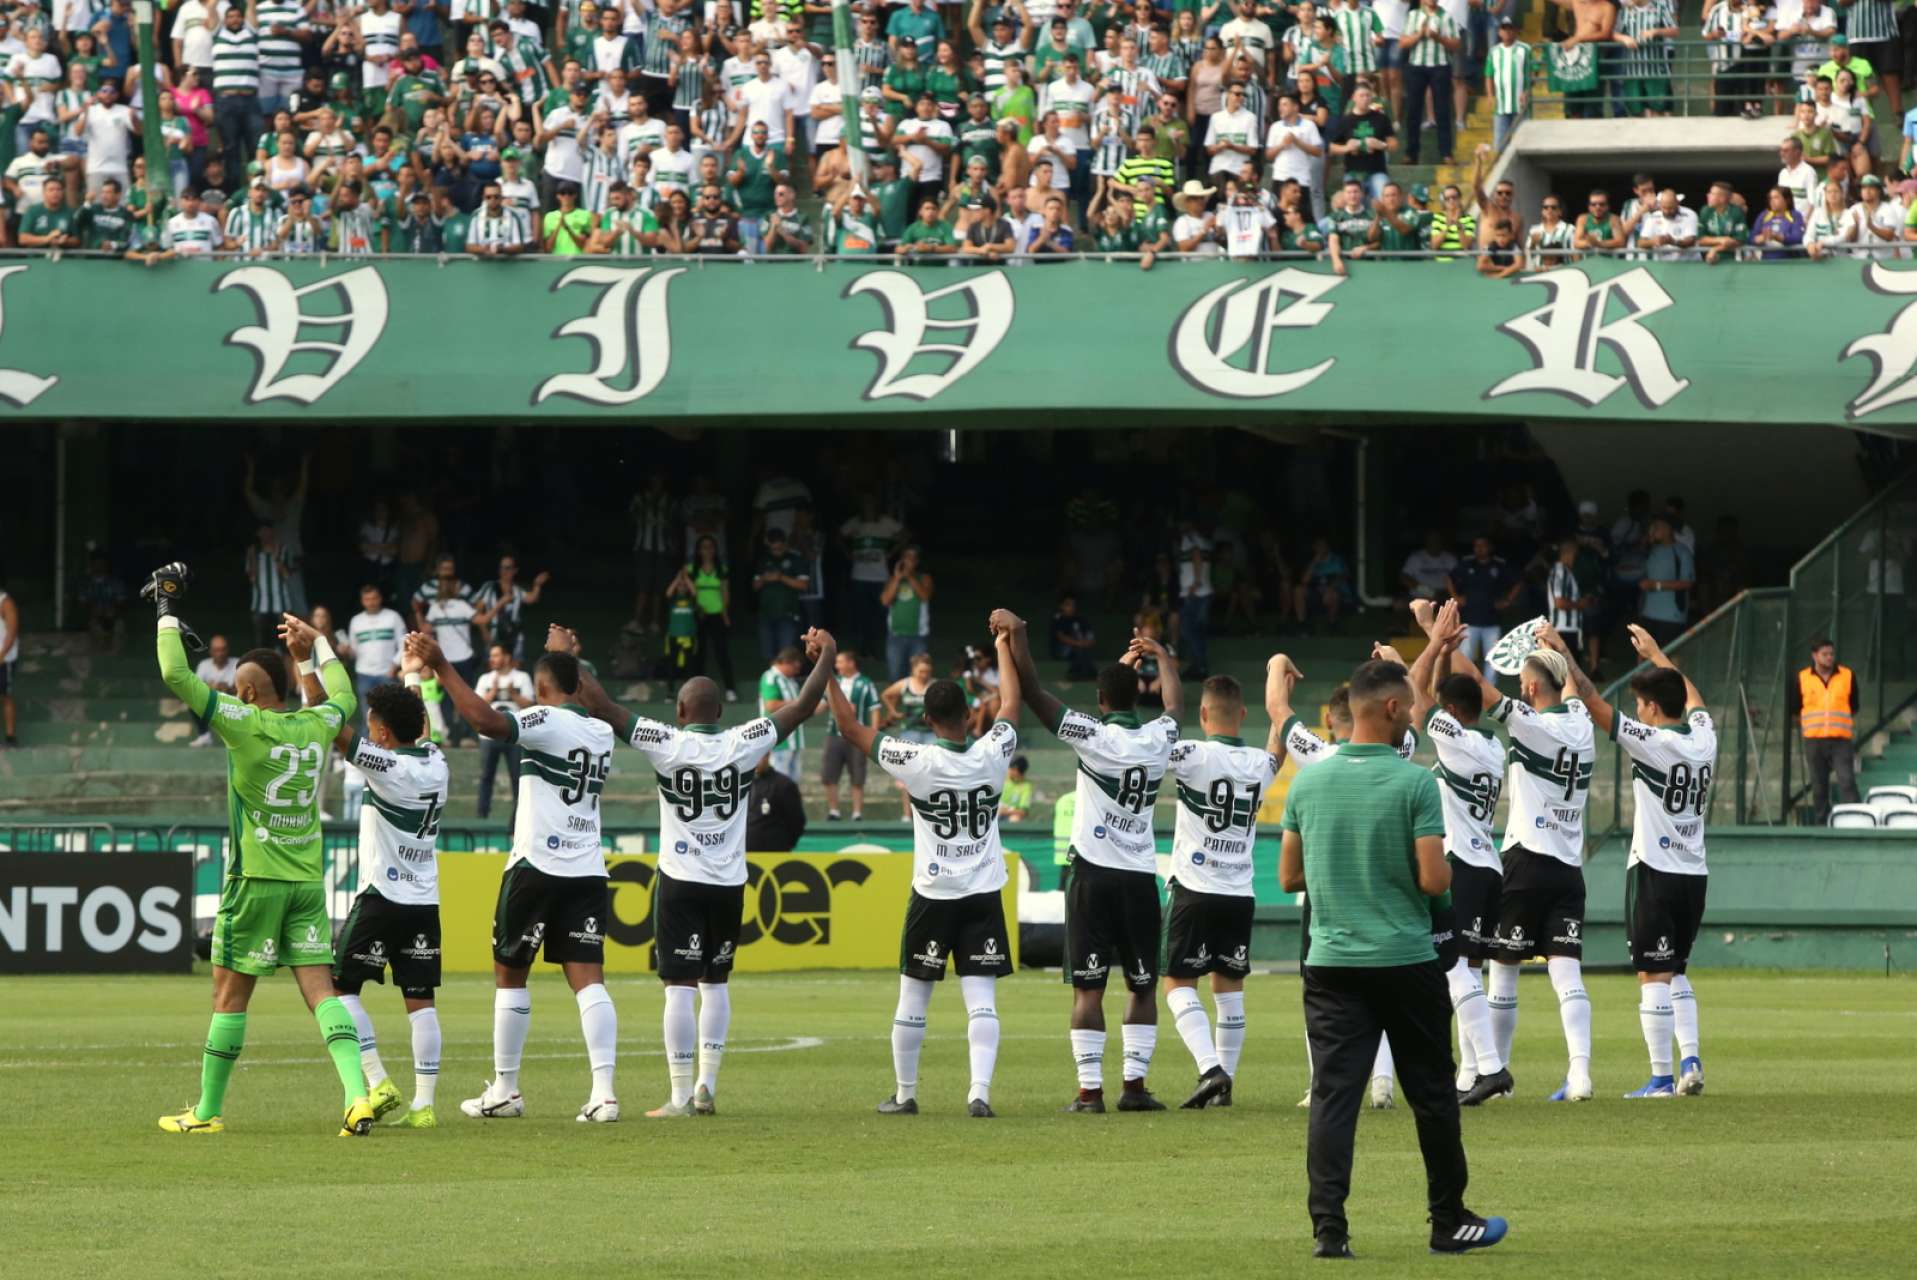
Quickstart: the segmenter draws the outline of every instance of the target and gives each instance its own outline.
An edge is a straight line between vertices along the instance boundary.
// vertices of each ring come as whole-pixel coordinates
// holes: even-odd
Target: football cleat
[[[1683,1059],[1680,1064],[1676,1088],[1677,1094],[1685,1096],[1700,1096],[1704,1091],[1704,1078],[1700,1057],[1690,1056]]]
[[[218,1116],[203,1120],[199,1118],[194,1107],[190,1106],[179,1114],[160,1117],[158,1123],[161,1130],[172,1133],[219,1133],[224,1131],[223,1119]]]
[[[645,1113],[647,1118],[676,1118],[689,1117],[695,1114],[691,1100],[681,1103],[674,1103],[670,1101]]]
[[[432,1105],[410,1109],[390,1122],[388,1127],[395,1127],[425,1129],[437,1127],[436,1116]]]
[[[1516,1087],[1507,1067],[1494,1073],[1477,1077],[1471,1088],[1460,1093],[1459,1106],[1476,1106],[1493,1099],[1511,1097]]]
[[[985,1099],[975,1098],[969,1101],[967,1109],[969,1118],[995,1118],[996,1114]]]
[[[1502,1217],[1483,1218],[1464,1210],[1450,1230],[1440,1229],[1434,1222],[1429,1251],[1435,1254],[1448,1253],[1461,1253],[1492,1247],[1508,1235],[1508,1222]]]
[[[1548,1101],[1557,1102],[1578,1102],[1591,1100],[1594,1091],[1591,1082],[1587,1079],[1575,1083],[1567,1079],[1560,1087],[1549,1096]]]
[[[1233,1103],[1233,1087],[1229,1080],[1224,1090],[1212,1098],[1207,1104],[1207,1108],[1231,1107]]]
[[[1354,1259],[1356,1255],[1352,1252],[1349,1237],[1335,1235],[1319,1236],[1314,1245],[1312,1256],[1316,1258],[1335,1259]]]
[[[1229,1093],[1231,1085],[1230,1077],[1225,1073],[1222,1067],[1214,1067],[1201,1076],[1193,1093],[1181,1104],[1180,1109],[1200,1109],[1206,1107],[1214,1097]]]
[[[590,1101],[582,1107],[575,1119],[580,1122],[591,1123],[617,1123],[620,1118],[620,1106],[616,1099],[606,1099],[595,1102]],[[685,1114],[691,1114],[689,1102]]]
[[[917,1115],[919,1110],[915,1098],[900,1102],[895,1095],[890,1095],[876,1107],[878,1115]]]
[[[339,1137],[361,1137],[369,1135],[374,1130],[376,1119],[375,1112],[368,1098],[361,1097],[354,1100],[346,1109]]]
[[[1128,1087],[1122,1090],[1115,1108],[1121,1112],[1149,1112],[1166,1110],[1166,1106],[1142,1086],[1135,1089]]]
[[[1674,1078],[1669,1075],[1652,1075],[1645,1084],[1623,1096],[1628,1099],[1655,1098],[1668,1098],[1676,1096]]]
[[[713,1094],[708,1086],[699,1085],[695,1091],[692,1100],[693,1114],[700,1116],[711,1116],[716,1115],[716,1103]]]
[[[1386,1074],[1371,1078],[1369,1090],[1369,1108],[1378,1110],[1393,1109],[1395,1105],[1394,1088],[1392,1078]]]
[[[1107,1111],[1102,1095],[1102,1091],[1089,1091],[1081,1089],[1071,1102],[1061,1110],[1066,1113],[1103,1114]]]
[[[1460,1097],[1469,1092],[1475,1084],[1477,1077],[1476,1069],[1466,1069],[1461,1067],[1457,1073],[1455,1085],[1456,1091]]]
[[[463,1113],[473,1118],[515,1118],[524,1116],[525,1110],[522,1094],[515,1092],[502,1097],[494,1095],[490,1081],[480,1097],[463,1101],[460,1106]]]
[[[383,1118],[405,1105],[405,1101],[390,1076],[370,1090],[367,1097],[373,1108],[376,1118]]]

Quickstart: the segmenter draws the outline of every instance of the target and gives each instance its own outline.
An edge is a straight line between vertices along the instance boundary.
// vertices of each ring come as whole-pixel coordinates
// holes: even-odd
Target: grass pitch
[[[625,1123],[600,1127],[573,1121],[588,1084],[574,1001],[552,972],[536,977],[524,1120],[479,1123],[457,1112],[490,1072],[490,982],[462,975],[441,994],[445,1046],[437,1131],[382,1130],[367,1141],[337,1140],[338,1087],[290,978],[261,985],[219,1137],[165,1136],[154,1120],[196,1097],[208,978],[0,978],[0,1078],[12,1106],[1,1130],[0,1229],[7,1275],[88,1277],[633,1275],[666,1270],[693,1276],[1220,1276],[1285,1273],[1310,1265],[1303,1158],[1305,1073],[1296,977],[1256,976],[1249,985],[1249,1036],[1233,1110],[1091,1117],[1058,1114],[1074,1085],[1057,975],[1024,974],[1001,983],[1002,1047],[991,1122],[966,1119],[964,1018],[951,980],[934,998],[917,1119],[880,1119],[872,1109],[891,1086],[888,1034],[897,979],[884,973],[739,977],[717,1119],[651,1122],[640,1114],[665,1094],[656,982],[616,980]],[[1631,978],[1593,976],[1598,1100],[1576,1107],[1543,1102],[1562,1074],[1562,1042],[1550,987],[1526,974],[1515,1066],[1521,1095],[1464,1116],[1475,1210],[1511,1218],[1510,1240],[1470,1261],[1426,1256],[1422,1178],[1409,1111],[1363,1114],[1350,1216],[1360,1268],[1382,1275],[1461,1267],[1525,1276],[1908,1276],[1916,1253],[1917,985],[1884,977],[1700,973],[1698,979],[1708,1090],[1704,1098],[1628,1103],[1617,1097],[1647,1075]],[[396,992],[368,989],[387,1067],[410,1093],[408,1029]],[[1176,1104],[1195,1074],[1166,1018],[1152,1075],[1160,1096]],[[1112,1035],[1106,1073],[1116,1082],[1119,1045]]]

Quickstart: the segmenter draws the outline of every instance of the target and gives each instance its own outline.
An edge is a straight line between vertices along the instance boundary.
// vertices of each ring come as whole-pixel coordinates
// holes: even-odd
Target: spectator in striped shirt
[[[249,0],[243,9],[237,4],[230,5],[223,16],[221,29],[213,36],[213,88],[217,125],[226,166],[231,171],[239,173],[246,159],[246,149],[264,130],[264,120],[259,103],[261,72],[260,42],[254,24],[257,20],[255,1]]]
[[[1488,53],[1487,70],[1494,101],[1493,146],[1495,152],[1502,154],[1525,111],[1530,92],[1530,83],[1535,70],[1530,47],[1517,39],[1517,25],[1510,16],[1499,19],[1497,45]]]
[[[226,218],[224,248],[230,251],[236,250],[249,257],[265,257],[274,250],[278,239],[280,219],[271,206],[271,191],[264,176],[253,179],[245,202],[234,207]]]
[[[255,541],[248,553],[246,564],[256,645],[267,646],[275,644],[282,615],[294,610],[296,600],[303,600],[303,586],[299,581],[298,561],[282,544],[273,523],[263,521],[257,528]]]
[[[288,96],[300,87],[305,47],[314,43],[315,33],[302,0],[255,0],[249,19],[258,26],[260,63],[259,108],[265,117],[287,106]]]
[[[274,252],[283,256],[300,255],[317,252],[325,245],[325,229],[323,223],[312,214],[310,194],[303,188],[296,188],[287,194],[287,215],[279,226],[274,245]]]

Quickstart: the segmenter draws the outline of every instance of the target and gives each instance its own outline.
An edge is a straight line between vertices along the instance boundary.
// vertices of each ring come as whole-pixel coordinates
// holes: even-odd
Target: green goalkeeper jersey
[[[328,662],[319,674],[329,698],[317,706],[287,711],[263,709],[211,689],[192,673],[178,629],[162,624],[156,646],[162,677],[168,689],[204,720],[228,751],[229,876],[312,883],[323,879],[323,845],[318,807],[318,778],[331,742],[357,710],[352,682],[342,662]]]

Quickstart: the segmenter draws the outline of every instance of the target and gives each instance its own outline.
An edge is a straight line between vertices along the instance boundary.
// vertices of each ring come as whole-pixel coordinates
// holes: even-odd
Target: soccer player
[[[587,709],[649,760],[660,792],[660,852],[653,915],[658,971],[665,993],[663,1024],[670,1090],[668,1102],[646,1113],[650,1119],[716,1114],[716,1087],[730,1021],[729,977],[736,957],[746,882],[746,830],[755,770],[814,713],[834,670],[835,642],[827,632],[813,630],[802,639],[816,664],[803,685],[773,712],[727,730],[719,724],[724,702],[720,686],[702,675],[689,680],[678,690],[677,727],[636,715],[612,701],[590,672],[582,672],[580,696]],[[569,653],[578,640],[569,630],[554,625],[549,632],[548,649]],[[700,1002],[695,1022],[694,989]]]
[[[535,706],[504,711],[479,698],[428,632],[414,632],[404,644],[433,674],[458,713],[480,737],[519,745],[523,751],[511,851],[498,896],[493,928],[496,989],[493,1028],[495,1077],[479,1097],[462,1101],[461,1111],[476,1118],[519,1118],[526,1108],[517,1082],[530,1025],[529,971],[542,945],[546,962],[560,964],[576,999],[591,1072],[590,1095],[576,1117],[580,1122],[612,1123],[621,1117],[613,1086],[618,1018],[603,978],[604,922],[610,919],[610,897],[600,830],[600,797],[610,766],[614,740],[611,728],[573,706],[581,689],[581,664],[571,653],[544,653],[534,668]]]
[[[428,739],[420,659],[409,652],[402,660],[403,683],[383,682],[368,690],[365,736],[349,723],[338,735],[339,750],[365,780],[365,800],[360,812],[360,891],[349,914],[334,957],[334,981],[358,1031],[361,1061],[376,1116],[382,1118],[406,1104],[379,1057],[375,1028],[359,996],[366,981],[382,983],[388,965],[402,995],[411,1029],[416,1086],[411,1105],[393,1124],[410,1128],[435,1128],[434,1102],[442,1039],[434,999],[440,980],[441,936],[436,858],[437,832],[449,795],[449,765]],[[311,701],[316,681],[308,674],[301,679]]]
[[[1414,722],[1422,721],[1439,758],[1432,769],[1439,781],[1445,828],[1445,856],[1451,867],[1450,909],[1455,959],[1439,948],[1458,1025],[1459,1069],[1456,1083],[1461,1105],[1476,1106],[1491,1098],[1509,1096],[1515,1087],[1498,1049],[1485,994],[1477,972],[1489,954],[1484,922],[1499,920],[1503,881],[1502,862],[1491,832],[1505,764],[1504,747],[1479,722],[1484,704],[1477,679],[1450,671],[1449,657],[1467,635],[1455,599],[1431,616],[1429,601],[1414,602],[1413,613],[1428,630],[1429,642],[1410,669]]]
[[[257,980],[286,962],[319,1026],[343,1090],[345,1114],[340,1136],[365,1136],[376,1123],[360,1065],[358,1033],[331,980],[331,921],[326,908],[317,778],[329,745],[356,710],[351,679],[324,636],[288,613],[280,634],[302,672],[317,670],[328,697],[316,707],[287,709],[290,684],[284,660],[272,649],[255,649],[241,656],[233,695],[213,691],[194,675],[187,660],[179,609],[192,576],[184,563],[174,562],[155,570],[140,594],[157,608],[157,658],[166,687],[205,722],[229,751],[228,862],[212,939],[213,1012],[204,1049],[201,1094],[196,1105],[158,1120],[163,1131],[186,1134],[222,1132],[224,1095],[244,1042],[248,1006]]]
[[[1122,1023],[1123,1089],[1116,1107],[1123,1112],[1164,1110],[1145,1085],[1157,1033],[1156,989],[1161,912],[1157,885],[1153,811],[1172,748],[1178,743],[1182,690],[1176,663],[1156,640],[1135,637],[1123,660],[1104,666],[1097,675],[1099,717],[1072,710],[1041,686],[1024,627],[1012,626],[1012,652],[1021,689],[1042,723],[1077,753],[1078,765],[1066,890],[1065,978],[1075,990],[1069,1031],[1080,1088],[1066,1112],[1105,1113],[1102,1073],[1106,1033],[1103,998],[1113,959],[1118,960],[1130,995]],[[1139,686],[1136,665],[1146,655],[1158,661],[1165,714],[1143,724],[1136,714]],[[995,612],[995,631],[1012,624]]]
[[[839,732],[835,720],[829,724],[821,773],[827,804],[827,817],[834,822],[840,819],[839,778],[842,771],[850,775],[851,818],[854,823],[862,821],[867,767],[866,755]],[[847,650],[837,653],[835,682],[853,708],[858,722],[876,730],[883,712],[878,693],[871,680],[861,672],[859,654]]]
[[[1165,997],[1177,1030],[1196,1061],[1201,1078],[1183,1107],[1231,1106],[1232,1085],[1244,1039],[1244,993],[1255,904],[1252,855],[1259,803],[1280,769],[1281,722],[1275,719],[1265,747],[1247,746],[1240,735],[1246,710],[1240,683],[1226,674],[1205,680],[1198,712],[1206,740],[1181,741],[1171,752],[1166,771],[1176,784],[1177,799],[1166,945]],[[1215,1037],[1196,987],[1199,978],[1209,973],[1219,1023]],[[1283,679],[1280,668],[1271,666],[1267,680]]]
[[[1597,729],[1608,734],[1632,758],[1633,830],[1627,873],[1627,938],[1641,987],[1640,1021],[1650,1058],[1651,1078],[1626,1098],[1652,1098],[1703,1093],[1696,998],[1686,973],[1690,951],[1701,923],[1707,887],[1704,827],[1717,746],[1713,723],[1698,689],[1678,670],[1646,629],[1631,623],[1626,629],[1634,649],[1653,669],[1634,675],[1629,683],[1636,702],[1636,717],[1625,715],[1605,701],[1573,661],[1571,675]],[[1545,642],[1569,657],[1561,638],[1546,632]],[[1674,1032],[1679,1054],[1679,1071],[1673,1074],[1671,1047]]]
[[[1288,657],[1280,653],[1268,661],[1266,708],[1272,724],[1277,727],[1278,744],[1275,753],[1280,768],[1288,754],[1302,770],[1332,758],[1354,732],[1348,685],[1337,688],[1326,702],[1325,719],[1333,740],[1328,741],[1306,728],[1291,706],[1291,695],[1303,674]],[[1391,1109],[1394,1105],[1393,1073],[1394,1065],[1389,1036],[1380,1036],[1369,1085],[1370,1106],[1374,1109]],[[1304,897],[1300,922],[1301,966],[1309,961],[1310,939],[1310,902]],[[1407,729],[1397,750],[1400,757],[1409,761],[1418,744],[1415,730]],[[1306,1094],[1296,1106],[1308,1110],[1312,1098],[1309,1086]],[[1308,1070],[1311,1065],[1307,1040]]]
[[[1564,1083],[1549,1097],[1553,1101],[1586,1101],[1593,1093],[1589,1067],[1592,1041],[1590,1000],[1580,977],[1585,888],[1582,872],[1585,812],[1596,755],[1592,720],[1582,701],[1564,696],[1574,665],[1556,648],[1540,647],[1523,660],[1517,697],[1505,697],[1461,652],[1451,655],[1453,670],[1478,679],[1487,714],[1505,727],[1509,737],[1509,807],[1502,850],[1505,866],[1498,926],[1490,944],[1486,986],[1499,1060],[1508,1068],[1517,1015],[1517,982],[1521,963],[1530,956],[1543,954],[1558,1001],[1569,1061]]]
[[[964,688],[949,678],[935,681],[925,692],[925,715],[937,737],[930,744],[882,736],[863,719],[835,680],[828,693],[840,735],[907,787],[913,814],[914,874],[901,940],[900,991],[891,1031],[896,1090],[877,1106],[879,1115],[916,1115],[919,1065],[933,985],[943,979],[951,956],[967,1011],[970,1072],[967,1111],[972,1118],[993,1118],[990,1092],[1000,1040],[995,983],[1010,970],[1011,945],[1000,894],[1008,878],[997,821],[1006,774],[1017,749],[1016,719],[1019,713],[1019,676],[1012,662],[1011,638],[1025,623],[1003,609],[990,616],[1001,669],[999,714],[982,737],[967,743],[968,706]]]

